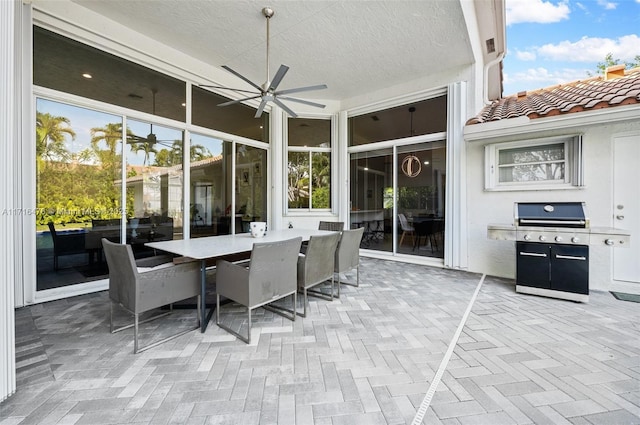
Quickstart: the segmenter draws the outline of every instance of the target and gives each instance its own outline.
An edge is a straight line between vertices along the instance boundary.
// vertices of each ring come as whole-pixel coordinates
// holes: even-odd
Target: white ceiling
[[[291,68],[278,89],[283,89],[325,83],[330,88],[321,91],[304,93],[298,97],[342,100],[420,79],[428,75],[452,71],[474,61],[460,1],[456,0],[356,0],[340,1],[318,0],[297,1],[285,0],[258,1],[248,0],[73,0],[74,2],[213,66],[227,65],[261,86],[266,78],[266,21],[261,11],[264,6],[272,7],[276,12],[270,23],[271,41],[271,77],[282,63]],[[250,87],[239,79],[236,87],[246,89]]]

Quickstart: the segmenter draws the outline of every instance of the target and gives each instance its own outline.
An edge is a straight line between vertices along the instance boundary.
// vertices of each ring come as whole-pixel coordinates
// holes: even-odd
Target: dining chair
[[[216,284],[216,324],[223,329],[249,344],[251,343],[251,312],[260,306],[295,321],[295,314],[288,315],[279,309],[269,309],[267,304],[289,296],[293,296],[293,311],[295,311],[297,296],[297,273],[296,264],[300,249],[302,238],[298,237],[282,241],[272,242],[254,243],[248,267],[223,260],[217,261]],[[229,299],[247,308],[248,320],[248,333],[246,337],[220,322],[220,297]]]
[[[344,222],[322,221],[319,222],[318,230],[332,231],[341,232],[344,228]],[[308,241],[303,241],[300,252],[305,255],[308,245]]]
[[[90,254],[90,252],[85,249],[85,233],[76,232],[68,233],[57,233],[53,222],[48,222],[48,225],[53,242],[54,264],[54,269],[56,272],[59,268],[59,264],[58,259],[60,256],[81,254]]]
[[[399,213],[398,216],[401,226],[402,233],[398,246],[399,247],[401,246],[405,237],[405,235],[409,235],[412,237],[413,245],[415,245],[415,231],[414,227],[409,224],[407,219],[405,215],[403,213]]]
[[[201,274],[199,262],[192,261],[179,264],[165,263],[152,267],[137,267],[131,245],[116,244],[103,237],[102,243],[109,270],[110,324],[111,334],[133,327],[134,331],[134,353],[139,353],[199,328],[200,324],[198,307],[196,318],[196,325],[187,329],[141,347],[139,343],[139,325],[172,313],[172,303],[196,297],[199,306]],[[134,323],[114,329],[113,312],[114,305],[118,305],[134,316]],[[139,320],[141,314],[169,305],[169,311],[157,314],[143,321]]]
[[[334,272],[338,274],[337,295],[338,299],[340,296],[340,287],[341,283],[347,284],[353,286],[359,287],[359,255],[360,243],[362,239],[364,231],[363,227],[355,229],[343,231],[336,250],[335,259]],[[346,281],[342,282],[341,279],[340,274],[355,269],[356,269],[356,284]]]
[[[337,231],[342,231],[344,228],[344,222],[322,221],[319,222],[318,230]]]
[[[296,313],[302,317],[306,317],[306,310],[308,302],[308,295],[314,295],[331,301],[334,297],[334,269],[336,250],[341,235],[338,231],[334,233],[318,236],[311,236],[305,254],[300,254],[297,263],[297,278],[298,288],[303,294],[303,314],[299,313],[296,308]],[[331,294],[325,294],[318,290],[312,290],[310,289],[323,283],[329,280],[331,281]]]

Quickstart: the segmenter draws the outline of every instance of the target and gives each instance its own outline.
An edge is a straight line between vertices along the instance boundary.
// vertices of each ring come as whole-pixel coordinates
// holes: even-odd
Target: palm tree
[[[116,149],[118,144],[122,139],[122,122],[117,123],[109,123],[101,128],[97,127],[91,128],[90,132],[91,134],[91,146],[98,152],[100,142],[104,141],[108,149],[112,155],[116,155]],[[128,135],[130,132],[128,129]]]
[[[118,145],[122,139],[122,122],[117,122],[115,123],[108,123],[103,127],[95,127],[90,129],[91,138],[90,142],[101,164],[107,168],[119,168],[118,153],[117,154]],[[106,149],[100,149],[101,142],[104,142]],[[128,129],[127,131],[128,135],[130,132]]]
[[[67,135],[71,136],[71,140],[75,140],[76,134],[70,126],[70,119],[60,116],[54,116],[49,113],[43,113],[38,111],[36,119],[36,152],[38,157],[52,161],[67,161],[70,156],[65,144]]]

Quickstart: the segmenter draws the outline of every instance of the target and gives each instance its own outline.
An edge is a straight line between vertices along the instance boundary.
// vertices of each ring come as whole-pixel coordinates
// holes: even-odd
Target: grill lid
[[[515,226],[547,226],[560,227],[587,228],[589,225],[589,221],[585,214],[585,202],[561,202],[539,203],[527,202],[529,203],[516,203],[514,208],[515,222]]]

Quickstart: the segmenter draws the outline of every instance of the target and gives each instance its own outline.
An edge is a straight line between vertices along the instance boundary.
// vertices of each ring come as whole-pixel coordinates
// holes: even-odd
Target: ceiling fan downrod
[[[270,19],[275,13],[273,9],[269,7],[263,7],[262,12],[265,17],[267,21],[266,30],[266,80],[263,86],[263,92],[267,92],[270,85],[271,84],[270,79],[270,71],[269,73],[270,65],[270,60],[269,62],[270,57],[269,53],[270,43]]]

